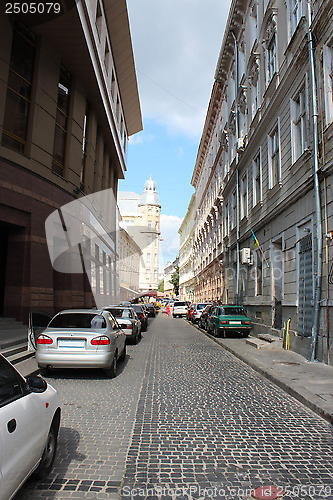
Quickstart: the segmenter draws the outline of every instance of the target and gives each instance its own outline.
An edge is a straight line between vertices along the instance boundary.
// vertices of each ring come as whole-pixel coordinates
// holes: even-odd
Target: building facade
[[[333,159],[333,109],[332,90],[333,46],[332,2],[325,0],[309,4],[304,0],[292,1],[245,0],[232,3],[219,57],[208,111],[192,180],[196,191],[197,211],[195,245],[195,273],[200,277],[195,292],[196,300],[214,300],[214,280],[220,280],[215,295],[221,302],[243,303],[254,320],[254,331],[282,335],[287,321],[291,319],[291,348],[312,359],[316,358],[327,361],[332,350],[330,335],[332,328],[332,268],[333,251],[331,238],[333,199],[331,190]]]
[[[175,298],[174,286],[171,282],[172,277],[175,272],[176,274],[177,267],[179,267],[179,257],[177,257],[173,262],[169,261],[164,269],[164,296],[170,298]]]
[[[116,198],[118,179],[124,177],[128,137],[142,129],[141,114],[126,4],[125,0],[81,0],[61,3],[61,12],[51,12],[47,15],[0,15],[1,48],[0,103],[0,314],[27,321],[29,310],[36,308],[52,313],[68,307],[90,307],[94,301],[86,274],[69,274],[57,272],[52,268],[45,235],[45,221],[50,214],[79,197],[110,188]],[[104,290],[103,277],[115,272],[108,265],[107,253],[115,260],[116,244],[113,240],[112,249],[107,241],[103,250],[97,246],[94,250],[94,262],[99,269],[97,285],[99,290]],[[115,209],[111,218],[117,220]]]
[[[141,249],[139,247],[131,237],[124,229],[120,227],[119,232],[119,252],[118,250],[119,257],[118,266],[120,290],[120,301],[126,301],[131,300],[139,294],[139,278],[140,260],[142,253]]]
[[[194,267],[194,257],[193,248],[195,232],[195,195],[193,194],[190,201],[187,212],[181,225],[178,231],[180,238],[179,263],[179,294],[180,300],[194,302],[194,288],[195,284]]]
[[[121,192],[118,193],[118,203],[122,219],[122,225],[137,244],[141,251],[139,274],[139,291],[158,290],[159,260],[160,222],[161,207],[155,181],[151,178],[145,182],[144,189],[142,196],[135,193]]]

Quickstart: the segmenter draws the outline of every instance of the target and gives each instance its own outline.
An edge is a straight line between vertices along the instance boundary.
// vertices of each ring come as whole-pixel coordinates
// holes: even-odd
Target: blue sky
[[[211,92],[217,60],[221,45],[230,4],[228,0],[127,0],[144,129],[130,139],[125,180],[119,182],[119,191],[132,191],[141,194],[145,183],[150,174],[156,182],[161,204],[162,265],[175,258],[178,254],[179,244],[178,230],[185,214],[194,189],[190,184]]]

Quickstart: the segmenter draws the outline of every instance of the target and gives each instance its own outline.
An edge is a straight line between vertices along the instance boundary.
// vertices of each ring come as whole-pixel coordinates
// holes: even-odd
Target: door
[[[311,336],[313,317],[313,307],[312,303],[313,297],[313,288],[312,241],[312,235],[308,235],[300,240],[299,245],[299,297],[298,320],[298,332],[300,336]]]
[[[42,410],[39,394],[35,393],[26,393],[25,382],[11,365],[4,358],[0,357],[0,425],[2,432],[1,483],[1,498],[8,498],[26,478],[37,464],[42,452],[43,441],[42,437],[43,433]]]
[[[52,318],[50,314],[43,312],[39,312],[33,311],[29,313],[28,339],[28,351],[36,351],[36,344],[37,338],[46,328]]]

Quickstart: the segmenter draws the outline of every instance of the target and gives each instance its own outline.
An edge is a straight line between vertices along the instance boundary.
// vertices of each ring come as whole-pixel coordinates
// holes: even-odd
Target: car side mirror
[[[42,393],[46,391],[47,387],[47,383],[43,378],[36,376],[29,376],[27,379],[27,386],[30,391],[36,393]]]

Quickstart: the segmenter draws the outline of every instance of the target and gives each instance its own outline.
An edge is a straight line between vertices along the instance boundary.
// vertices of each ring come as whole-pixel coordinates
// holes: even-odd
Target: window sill
[[[303,166],[305,162],[309,160],[312,154],[312,152],[311,150],[307,148],[303,152],[297,159],[290,167],[289,169],[292,174],[294,174]]]
[[[260,211],[260,210],[263,206],[263,202],[262,200],[260,201],[255,205],[252,208],[252,212],[255,212],[253,213]]]
[[[268,196],[270,197],[274,196],[277,192],[279,192],[282,187],[282,183],[280,182],[279,182],[276,184],[268,190]]]

